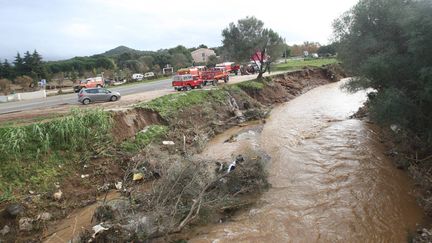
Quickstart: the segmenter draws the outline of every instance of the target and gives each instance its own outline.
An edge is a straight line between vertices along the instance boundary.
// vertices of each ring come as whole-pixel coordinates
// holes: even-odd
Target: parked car
[[[140,81],[144,78],[144,75],[139,73],[136,73],[132,75],[132,79]]]
[[[115,91],[111,91],[107,89],[103,88],[91,88],[87,89],[83,89],[82,88],[78,94],[78,101],[83,104],[86,105],[93,102],[99,102],[116,101],[120,99],[121,97],[120,93]]]
[[[79,92],[81,89],[88,88],[102,88],[104,85],[104,80],[101,78],[103,77],[96,77],[92,78],[88,78],[85,80],[81,80],[78,84],[74,86],[74,90],[75,92]]]
[[[152,72],[148,72],[144,74],[144,77],[147,78],[153,77],[156,75]]]

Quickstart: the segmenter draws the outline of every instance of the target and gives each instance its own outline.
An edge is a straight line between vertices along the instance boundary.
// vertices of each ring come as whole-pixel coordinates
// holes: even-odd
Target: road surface
[[[18,112],[25,111],[29,111],[39,109],[45,109],[50,108],[59,107],[63,105],[79,105],[76,92],[72,94],[68,94],[52,96],[45,98],[22,101],[4,103],[0,103],[0,115],[5,114]],[[122,95],[122,97],[129,95],[147,92],[151,91],[164,90],[173,90],[171,84],[172,78],[151,82],[110,88],[110,90],[117,91]],[[254,79],[258,76],[257,75],[231,76],[230,79],[229,84],[232,84]],[[276,75],[281,73],[292,72],[297,70],[293,70],[291,71],[284,71],[274,72],[270,75]],[[265,72],[264,76],[269,76],[269,74]]]
[[[0,103],[0,114],[12,113],[14,112],[53,107],[56,107],[62,105],[78,105],[77,94],[73,92],[73,94],[58,95],[45,98],[22,101],[5,103]],[[142,92],[159,90],[164,89],[171,89],[171,79],[163,79],[165,80],[156,81],[152,82],[126,86],[114,87],[110,88],[110,90],[117,91],[123,96]]]

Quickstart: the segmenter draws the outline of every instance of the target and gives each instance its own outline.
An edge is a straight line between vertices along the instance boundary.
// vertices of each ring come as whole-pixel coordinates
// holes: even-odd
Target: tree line
[[[356,77],[346,86],[352,90],[372,88],[373,92],[369,94],[369,109],[371,117],[381,124],[393,125],[403,131],[407,131],[420,141],[425,141],[427,149],[431,147],[432,141],[432,16],[432,5],[430,0],[360,0],[357,5],[334,22],[334,32],[337,43],[338,56],[346,70]]]
[[[0,64],[0,78],[4,84],[10,82],[17,84],[21,83],[25,86],[33,84],[42,79],[50,80],[54,79],[61,80],[68,78],[74,81],[80,78],[84,78],[104,73],[104,77],[116,79],[122,79],[130,77],[134,73],[143,73],[152,71],[158,74],[168,65],[172,66],[174,70],[195,65],[204,65],[213,66],[222,61],[235,61],[241,63],[248,63],[252,55],[258,52],[263,55],[259,58],[260,70],[260,75],[268,69],[270,63],[278,58],[293,55],[302,55],[304,51],[335,54],[333,46],[321,46],[316,42],[305,42],[300,45],[288,46],[279,34],[270,28],[265,28],[263,22],[254,17],[247,17],[232,23],[222,32],[223,46],[212,48],[217,56],[210,56],[208,63],[194,63],[191,52],[199,48],[208,48],[204,43],[197,47],[187,48],[181,45],[172,48],[155,51],[140,51],[121,46],[101,54],[85,57],[76,57],[66,60],[45,62],[40,54],[35,49],[32,54],[27,50],[22,58],[19,52],[12,63],[7,60]],[[272,57],[268,63],[263,63],[267,56]]]

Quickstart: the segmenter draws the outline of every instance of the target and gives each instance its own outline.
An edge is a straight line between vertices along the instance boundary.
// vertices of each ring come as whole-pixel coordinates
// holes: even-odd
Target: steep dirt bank
[[[79,163],[79,168],[59,179],[56,191],[29,193],[20,198],[22,210],[18,215],[11,217],[4,209],[0,221],[0,229],[7,225],[11,230],[0,238],[8,241],[15,240],[22,241],[32,239],[39,241],[46,239],[56,233],[50,229],[70,213],[74,209],[93,203],[108,190],[115,189],[115,183],[122,182],[122,191],[125,197],[132,200],[138,206],[125,209],[128,213],[132,208],[136,212],[145,212],[143,201],[147,198],[137,197],[145,191],[142,181],[151,181],[158,178],[168,179],[166,172],[174,162],[189,161],[189,156],[201,150],[210,139],[220,132],[249,120],[263,119],[268,110],[266,105],[287,100],[317,85],[334,81],[331,75],[326,76],[326,68],[317,70],[305,70],[300,74],[277,76],[274,82],[269,80],[252,92],[243,86],[226,87],[220,90],[181,93],[157,99],[153,102],[143,104],[141,108],[135,108],[113,112],[113,146],[86,156]],[[157,124],[167,127],[167,132],[160,137],[150,139],[150,144],[143,145],[137,152],[123,151],[121,145],[125,142],[135,143],[138,139],[134,135],[151,125]],[[243,193],[233,192],[215,185],[217,192],[232,196],[231,204],[223,206],[229,210],[236,203],[244,203],[242,195],[247,197],[252,192],[246,188]],[[240,169],[226,180],[245,182],[260,176]],[[251,155],[247,157],[247,163],[258,166],[263,160]],[[32,229],[19,228],[19,222],[24,218],[31,223]],[[142,238],[150,235],[116,235],[122,240],[130,239],[125,236]],[[63,194],[60,200],[53,200],[53,193],[60,189]],[[42,220],[38,215],[47,211],[51,216],[49,220]],[[114,222],[122,219],[117,212],[114,218],[101,220]],[[199,167],[201,163],[194,162],[195,168],[205,174],[207,169]],[[162,140],[174,141],[174,145],[161,145]],[[272,94],[278,85],[283,88],[282,93]],[[142,174],[142,180],[133,181],[132,177],[137,174]],[[265,181],[255,184],[252,188],[263,188]],[[111,231],[107,231],[105,235],[101,233],[100,237],[108,237]],[[160,233],[167,229],[159,228],[156,232]],[[248,183],[240,184],[240,188],[244,188]],[[3,209],[11,204],[3,203]],[[131,228],[129,233],[137,233]],[[305,82],[300,76],[304,74]]]
[[[163,124],[164,122],[158,113],[148,110],[137,108],[133,109],[129,109],[119,110],[112,111],[112,115],[114,122],[112,132],[114,135],[114,139],[117,143],[123,141],[128,138],[134,137],[138,132],[142,130],[147,126],[155,124]]]
[[[304,93],[316,87],[330,82],[339,80],[346,77],[345,73],[338,66],[332,65],[328,65],[321,68],[317,68],[313,69],[305,68],[303,70],[294,72],[275,75],[271,79],[267,78],[266,80],[271,81],[261,88],[260,87],[244,85],[240,85],[249,95],[260,102],[260,103],[268,105],[276,103],[280,103],[288,101],[303,93]]]

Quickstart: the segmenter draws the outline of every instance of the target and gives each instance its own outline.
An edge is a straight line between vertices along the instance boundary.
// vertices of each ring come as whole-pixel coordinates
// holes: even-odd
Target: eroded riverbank
[[[412,193],[413,185],[404,172],[397,170],[385,155],[383,147],[370,125],[362,121],[347,118],[362,105],[366,98],[366,93],[347,94],[341,91],[340,82],[319,87],[297,98],[274,109],[261,131],[254,137],[227,143],[227,139],[239,134],[253,134],[255,129],[231,130],[216,138],[207,151],[215,151],[205,156],[224,157],[225,152],[236,153],[255,148],[259,145],[271,158],[269,182],[273,185],[271,189],[263,194],[255,206],[234,216],[231,220],[220,224],[197,229],[187,237],[192,242],[331,242],[339,241],[352,242],[404,242],[422,219],[423,212],[416,203]]]
[[[370,234],[373,239],[384,239],[394,232],[389,217],[396,222],[411,212],[410,219],[401,223],[394,239],[402,239],[417,221],[418,210],[409,194],[411,188],[404,175],[397,174],[379,150],[374,153],[372,140],[376,139],[364,122],[346,119],[362,104],[366,94],[349,95],[339,92],[339,83],[303,93],[315,87],[337,81],[337,67],[328,67],[319,69],[309,69],[276,76],[263,82],[252,81],[215,90],[190,92],[162,97],[129,110],[115,111],[109,115],[113,120],[112,131],[114,147],[103,147],[105,155],[97,153],[71,169],[77,172],[55,187],[66,196],[60,200],[50,197],[50,193],[44,193],[41,202],[48,202],[51,208],[36,207],[32,201],[25,201],[23,206],[28,210],[14,219],[5,217],[3,222],[15,226],[7,236],[13,238],[16,232],[27,239],[39,237],[37,230],[60,235],[57,225],[72,229],[72,233],[65,233],[62,239],[107,241],[129,241],[154,239],[170,241],[178,236],[196,241],[207,241],[217,239],[224,241],[266,241],[274,239],[280,241],[335,241],[356,236],[360,239]],[[74,230],[77,223],[68,227],[70,219],[81,222],[70,210],[74,207],[82,208],[109,189],[120,190],[122,195],[121,204],[107,202],[97,208],[105,213],[95,213],[94,219],[82,226],[82,230]],[[245,159],[232,174],[215,167],[217,163],[231,163],[238,154],[243,154]],[[25,232],[15,224],[24,216],[38,228]],[[48,224],[37,217],[39,210],[49,211],[55,217]],[[267,121],[263,120],[273,104],[291,101],[275,108]],[[268,185],[265,168],[269,168],[272,189],[265,193]],[[97,224],[107,229],[95,235],[91,227]],[[400,182],[387,182],[386,171]],[[381,210],[385,212],[376,218],[374,213]],[[373,233],[369,233],[365,224],[371,225]],[[92,204],[81,210],[96,209]],[[377,205],[390,205],[390,211]],[[197,229],[198,234],[190,233],[189,229]],[[36,192],[30,199],[37,198],[40,194]],[[393,200],[400,200],[408,202],[399,204]],[[48,128],[52,125],[48,122],[42,125]],[[165,140],[172,140],[170,145],[165,145]],[[367,190],[376,190],[369,196]],[[122,181],[121,190],[116,186]],[[150,191],[143,185],[151,185]],[[381,175],[386,179],[381,184]]]

